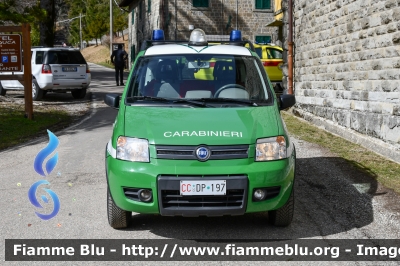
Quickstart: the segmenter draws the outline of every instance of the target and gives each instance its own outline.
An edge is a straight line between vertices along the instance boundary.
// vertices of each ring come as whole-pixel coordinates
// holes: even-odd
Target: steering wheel
[[[224,90],[228,89],[229,88],[237,88],[245,90],[247,89],[243,86],[238,84],[227,84],[221,87],[215,92],[214,97],[214,98],[218,98],[219,94]]]

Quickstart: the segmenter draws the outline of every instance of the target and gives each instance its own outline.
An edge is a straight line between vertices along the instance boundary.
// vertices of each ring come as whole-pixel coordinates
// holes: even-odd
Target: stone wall
[[[367,0],[316,0],[312,1],[302,0],[294,0],[294,7],[295,77],[296,113],[308,119],[318,119],[342,129],[342,132],[356,132],[368,137],[375,143],[381,142],[390,148],[388,156],[398,156],[396,160],[400,162],[400,8],[400,0],[375,1]]]

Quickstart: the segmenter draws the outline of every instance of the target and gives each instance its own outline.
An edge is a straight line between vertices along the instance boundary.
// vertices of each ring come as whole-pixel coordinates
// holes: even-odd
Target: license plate
[[[204,180],[186,181],[182,180],[181,182],[180,180],[180,195],[225,195],[226,193],[226,180]]]
[[[77,71],[77,67],[63,67],[62,70],[64,72],[76,72]]]

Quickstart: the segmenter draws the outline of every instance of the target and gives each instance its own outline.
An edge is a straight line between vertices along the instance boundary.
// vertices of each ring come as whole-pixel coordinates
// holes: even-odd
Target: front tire
[[[32,99],[35,101],[37,101],[42,99],[44,95],[44,91],[41,89],[40,88],[36,80],[34,78],[32,81]]]
[[[6,91],[2,86],[1,81],[0,83],[0,94],[1,96],[5,96],[6,95]]]
[[[292,221],[293,217],[294,209],[294,185],[293,187],[290,196],[288,200],[285,204],[285,205],[278,209],[277,210],[269,211],[268,214],[269,223],[275,226],[281,227],[285,227],[290,225]]]
[[[87,89],[85,88],[83,89],[76,89],[71,91],[71,93],[74,99],[83,99],[85,97]]]
[[[116,205],[113,200],[110,193],[109,188],[107,188],[107,210],[109,225],[115,229],[127,228],[131,222],[132,218],[132,213],[121,209],[117,206]]]

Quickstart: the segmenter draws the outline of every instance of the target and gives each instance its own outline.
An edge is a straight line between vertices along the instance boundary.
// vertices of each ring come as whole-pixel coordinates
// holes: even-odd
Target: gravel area
[[[48,93],[42,101],[33,101],[33,112],[41,110],[41,112],[46,111],[54,110],[65,111],[76,119],[80,119],[88,113],[90,109],[91,96],[90,89],[85,98],[77,100],[73,98],[70,93]],[[9,107],[17,109],[21,108],[23,109],[25,104],[24,95],[23,91],[7,91],[7,94],[4,96],[0,96],[0,107]]]

